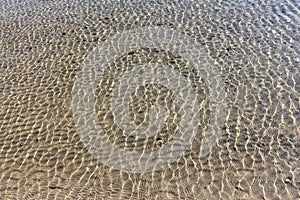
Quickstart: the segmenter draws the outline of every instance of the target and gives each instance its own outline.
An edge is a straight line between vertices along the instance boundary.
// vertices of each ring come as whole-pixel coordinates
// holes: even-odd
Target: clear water
[[[0,199],[300,199],[300,118],[299,33],[300,9],[298,0],[266,1],[132,1],[48,1],[31,0],[27,1],[1,1],[0,7]]]

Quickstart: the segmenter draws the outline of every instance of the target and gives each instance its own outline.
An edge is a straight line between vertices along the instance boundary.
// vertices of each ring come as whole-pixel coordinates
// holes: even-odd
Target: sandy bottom
[[[90,2],[46,1],[27,0],[18,2],[3,1],[0,6],[0,199],[271,199],[300,199],[300,119],[299,32],[300,6],[294,0],[254,3],[250,1],[238,3],[223,1],[208,1],[204,3],[151,1],[147,3],[132,1],[94,1]],[[198,157],[212,109],[209,88],[201,73],[197,73],[184,57],[170,53],[166,49],[140,48],[117,56],[108,66],[97,86],[95,105],[97,119],[112,144],[129,152],[144,152],[157,150],[172,140],[183,116],[180,112],[180,102],[176,100],[176,93],[159,84],[148,84],[137,88],[130,95],[128,114],[135,124],[146,125],[153,122],[149,116],[151,105],[159,104],[169,115],[158,133],[143,139],[126,135],[114,119],[110,102],[115,84],[125,80],[120,77],[138,65],[160,63],[177,71],[190,81],[199,101],[199,108],[203,111],[199,120],[199,128],[193,143],[186,153],[162,169],[154,172],[131,173],[113,168],[102,163],[87,148],[76,128],[74,118],[72,92],[77,74],[87,57],[98,44],[123,31],[146,26],[169,27],[187,35],[203,47],[206,56],[219,71],[226,97],[225,123],[219,124],[218,141],[204,158]],[[108,158],[118,162],[118,157],[107,152]],[[130,80],[122,90],[129,91]],[[121,45],[127,41],[119,41],[115,46]]]

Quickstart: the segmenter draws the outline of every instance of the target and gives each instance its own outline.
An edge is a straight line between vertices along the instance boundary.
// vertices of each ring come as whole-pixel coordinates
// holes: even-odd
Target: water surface
[[[300,118],[299,33],[300,9],[298,0],[264,1],[161,1],[49,1],[30,0],[26,1],[1,1],[0,7],[0,195],[2,199],[274,199],[300,199]],[[159,27],[178,31],[201,46],[202,65],[208,67],[202,73],[197,72],[197,67],[190,64],[188,59],[164,49],[146,47],[133,50],[117,56],[109,64],[97,86],[95,105],[98,120],[112,144],[129,152],[144,152],[155,151],[170,142],[179,126],[184,114],[180,112],[180,101],[176,100],[178,92],[171,91],[166,85],[149,83],[132,90],[131,82],[121,78],[140,65],[151,66],[157,64],[168,66],[189,81],[197,96],[201,113],[195,138],[190,148],[180,157],[160,170],[142,173],[127,172],[106,165],[94,156],[86,146],[81,136],[75,124],[74,101],[74,84],[88,57],[97,47],[114,36],[141,27]],[[124,94],[131,90],[128,115],[135,124],[147,125],[165,120],[160,131],[146,139],[126,135],[116,122],[117,117],[112,114],[113,107],[110,101],[114,94]],[[209,123],[212,119],[214,99],[211,94],[218,94],[220,88],[224,89],[226,101],[224,123],[217,124],[219,136],[217,142],[204,158],[198,156]],[[157,112],[166,112],[169,116],[153,122],[149,116],[153,104],[160,105]],[[122,158],[107,151],[107,158],[119,162]],[[209,90],[214,80],[222,80],[216,90]],[[219,73],[216,79],[209,72],[215,68]],[[115,91],[116,83],[124,83],[125,87]],[[113,48],[120,48],[126,41],[120,41]],[[175,83],[174,79],[166,79],[164,83]]]

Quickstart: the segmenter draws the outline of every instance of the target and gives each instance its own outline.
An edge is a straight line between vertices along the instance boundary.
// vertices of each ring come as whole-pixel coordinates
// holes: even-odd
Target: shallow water
[[[238,1],[234,2],[220,1],[151,1],[147,2],[137,1],[46,1],[31,0],[27,1],[1,1],[0,7],[0,199],[300,199],[300,83],[299,68],[300,64],[299,33],[300,9],[298,1]]]

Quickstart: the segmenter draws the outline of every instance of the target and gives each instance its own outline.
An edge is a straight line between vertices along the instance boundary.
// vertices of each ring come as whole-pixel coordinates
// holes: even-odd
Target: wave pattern
[[[0,6],[0,194],[0,199],[199,199],[300,199],[300,84],[299,67],[300,63],[299,32],[300,8],[297,0],[265,1],[178,1],[72,1],[1,1]],[[198,131],[190,148],[185,154],[162,170],[142,173],[131,173],[112,168],[101,163],[88,151],[76,129],[72,107],[72,92],[77,74],[91,51],[99,44],[103,43],[116,34],[137,28],[150,26],[167,27],[181,32],[200,44],[218,69],[222,78],[227,100],[225,123],[220,125],[220,136],[217,143],[207,156],[201,159],[197,156],[209,118],[211,109],[209,96],[210,92],[202,76],[189,66],[187,60],[164,49],[141,48],[115,58],[110,64],[105,77],[99,82],[95,107],[99,123],[103,126],[112,144],[129,151],[143,152],[158,149],[172,139],[182,117],[179,113],[180,105],[176,100],[177,94],[158,84],[150,84],[139,87],[131,95],[128,109],[130,118],[138,125],[148,125],[151,121],[148,115],[152,104],[162,105],[169,115],[160,132],[146,140],[126,135],[114,123],[108,99],[112,97],[114,83],[123,80],[118,76],[126,74],[130,67],[147,63],[162,63],[172,67],[188,77],[197,94],[202,110]]]

